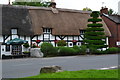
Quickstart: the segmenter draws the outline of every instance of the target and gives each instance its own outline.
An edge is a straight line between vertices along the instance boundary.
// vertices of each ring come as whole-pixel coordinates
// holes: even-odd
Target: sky
[[[114,10],[114,12],[118,12],[118,3],[120,0],[55,0],[55,1],[57,4],[57,8],[61,8],[74,9],[81,10],[86,7],[87,7],[93,10],[94,11],[99,11],[103,5],[104,8],[106,6],[109,10],[110,8]],[[0,0],[0,4],[8,4],[8,1],[10,0]],[[11,2],[13,1],[15,0],[11,0]],[[44,0],[46,1],[48,0]]]

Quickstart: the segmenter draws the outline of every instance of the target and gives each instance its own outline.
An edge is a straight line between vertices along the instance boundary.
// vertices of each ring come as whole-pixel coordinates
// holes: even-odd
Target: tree
[[[49,6],[51,2],[49,1],[42,1],[42,0],[39,2],[24,2],[26,1],[20,2],[15,2],[17,1],[12,2],[12,5],[21,5],[32,6],[36,6],[45,7],[49,7]]]
[[[114,11],[112,10],[114,9],[109,9],[108,14],[111,15],[112,15]]]
[[[105,35],[104,30],[102,27],[103,25],[97,22],[101,22],[103,20],[97,17],[99,17],[99,12],[97,11],[93,11],[90,16],[93,18],[88,19],[88,22],[92,22],[92,24],[88,24],[87,26],[89,26],[87,28],[84,36],[85,36],[84,40],[85,44],[89,49],[92,48],[101,49],[105,47],[105,43],[106,43],[105,39],[106,39]]]
[[[83,8],[83,11],[92,11],[90,8],[86,7],[87,8]]]

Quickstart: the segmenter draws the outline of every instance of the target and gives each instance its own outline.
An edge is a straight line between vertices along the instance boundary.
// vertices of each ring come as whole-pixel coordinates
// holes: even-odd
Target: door
[[[12,45],[12,55],[21,55],[22,53],[22,46],[20,45]]]

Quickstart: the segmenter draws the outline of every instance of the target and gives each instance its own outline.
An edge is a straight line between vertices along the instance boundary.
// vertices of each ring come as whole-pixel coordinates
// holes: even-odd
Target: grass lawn
[[[51,73],[45,74],[40,74],[36,76],[28,77],[29,78],[118,78],[118,69],[113,69],[115,70],[87,70],[73,71],[67,71],[61,72],[53,73],[49,74]]]
[[[115,69],[111,70],[87,70],[73,71],[67,71],[54,73],[49,74],[51,73],[47,74],[49,73],[45,74],[40,74],[36,76],[27,77],[25,78],[11,79],[9,80],[75,80],[73,79],[78,80],[120,80],[120,78],[118,78],[118,69]]]

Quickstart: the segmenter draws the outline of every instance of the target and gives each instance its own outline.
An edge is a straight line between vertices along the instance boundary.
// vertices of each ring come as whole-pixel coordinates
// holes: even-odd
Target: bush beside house
[[[53,46],[51,43],[43,43],[41,46],[41,51],[43,52],[44,56],[44,57],[49,56],[56,56],[57,54],[58,49],[54,47]]]
[[[100,54],[98,55],[105,54],[112,54],[119,53],[120,51],[120,49],[115,47],[109,48],[108,49],[104,51],[96,49],[97,48],[91,48],[93,47],[89,48],[89,53],[86,51],[88,50],[87,46],[83,45],[79,47],[78,46],[68,47],[61,46],[59,47],[52,47],[54,46],[50,43],[43,43],[41,46],[41,51],[43,52],[44,56],[44,57],[48,57],[52,56],[50,57],[55,56],[68,56],[79,55],[94,54],[98,54],[96,55]]]
[[[66,41],[62,40],[61,40],[57,42],[57,45],[60,46],[66,46]]]

